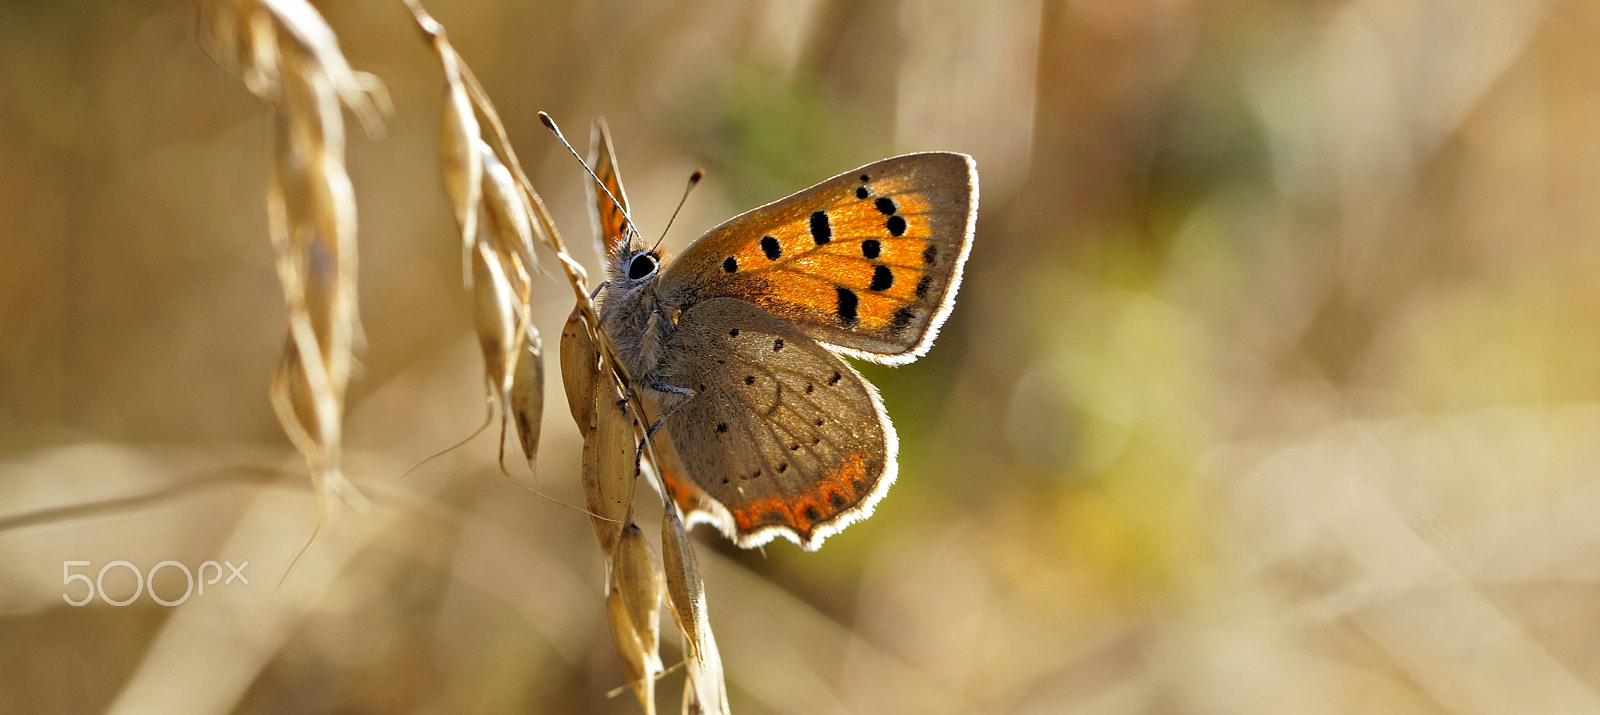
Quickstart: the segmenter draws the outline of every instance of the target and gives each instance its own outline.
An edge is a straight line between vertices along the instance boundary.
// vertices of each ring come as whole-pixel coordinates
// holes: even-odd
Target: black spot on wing
[[[893,272],[889,267],[882,265],[875,266],[874,274],[868,289],[875,291],[882,291],[891,287],[894,282],[894,276]]]
[[[875,239],[868,239],[863,241],[861,245],[863,256],[868,259],[877,259],[881,251],[881,245],[879,241]]]
[[[886,228],[892,236],[898,237],[903,235],[907,229],[907,224],[904,218],[897,215],[889,217],[885,224]]]
[[[782,250],[781,246],[777,240],[771,236],[765,236],[760,241],[760,245],[766,257],[770,260],[776,260],[781,256]]]
[[[810,219],[809,228],[814,241],[818,245],[828,244],[832,238],[831,228],[828,215],[823,211],[816,211],[811,214]]]
[[[729,255],[722,263],[722,269],[728,273],[732,273],[736,271],[738,266],[735,258]]]
[[[897,207],[896,203],[893,199],[886,197],[880,197],[875,202],[875,206],[883,214],[893,216],[897,211]]]
[[[909,306],[905,306],[898,309],[891,318],[890,328],[893,333],[899,333],[904,331],[913,321],[916,315]]]
[[[915,290],[915,293],[918,298],[925,298],[927,293],[931,289],[932,279],[932,275],[923,275],[919,280]]]
[[[837,312],[840,323],[846,326],[852,326],[858,322],[858,316],[857,311],[859,299],[855,292],[848,288],[841,286],[837,286]]]

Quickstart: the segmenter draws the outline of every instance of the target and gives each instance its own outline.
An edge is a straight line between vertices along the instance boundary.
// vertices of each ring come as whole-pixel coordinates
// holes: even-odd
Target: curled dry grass
[[[341,471],[342,427],[346,392],[355,364],[354,351],[361,339],[357,303],[356,207],[350,179],[344,165],[345,142],[341,107],[350,108],[370,136],[381,131],[381,115],[390,109],[383,85],[372,76],[355,72],[344,58],[333,31],[311,5],[301,0],[219,0],[202,4],[209,44],[217,58],[236,72],[251,92],[273,107],[275,135],[274,169],[266,198],[269,229],[288,312],[288,336],[270,387],[271,402],[284,430],[306,461],[316,497],[319,531],[341,500],[363,509],[368,502]]]

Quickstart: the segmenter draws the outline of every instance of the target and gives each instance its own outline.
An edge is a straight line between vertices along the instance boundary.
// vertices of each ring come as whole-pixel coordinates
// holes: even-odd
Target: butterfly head
[[[613,241],[609,257],[608,277],[612,284],[622,288],[626,292],[656,278],[664,266],[666,255],[659,245],[653,246],[646,245],[635,235],[630,235],[624,240]]]
[[[631,232],[627,238],[615,242],[616,247],[608,257],[607,281],[601,295],[601,321],[630,375],[646,375],[658,360],[671,332],[671,311],[664,311],[658,293],[661,274],[666,265],[667,258],[659,246],[648,246]]]

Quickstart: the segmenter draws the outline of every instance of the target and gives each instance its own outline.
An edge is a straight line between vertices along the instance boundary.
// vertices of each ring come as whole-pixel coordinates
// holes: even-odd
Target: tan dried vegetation
[[[562,377],[580,433],[584,435],[582,484],[606,570],[606,606],[615,644],[631,687],[646,712],[655,713],[655,682],[665,672],[660,655],[660,607],[672,609],[689,663],[683,712],[728,712],[724,682],[705,607],[704,587],[686,533],[670,499],[663,498],[663,536],[671,569],[666,571],[633,519],[633,498],[642,462],[642,417],[623,371],[598,323],[584,268],[568,254],[555,224],[520,166],[491,101],[447,38],[446,31],[416,0],[402,0],[439,63],[445,81],[440,143],[443,182],[454,208],[490,402],[498,410],[503,436],[511,422],[530,470],[534,469],[543,407],[542,340],[531,318],[532,282],[539,271],[534,242],[553,252],[577,301],[561,338]],[[211,42],[253,92],[273,107],[277,127],[276,170],[267,198],[269,224],[290,316],[290,335],[272,385],[272,398],[286,432],[305,458],[317,496],[319,529],[340,498],[360,508],[367,502],[339,469],[343,399],[351,376],[359,334],[356,304],[355,204],[344,160],[342,106],[349,108],[373,134],[387,105],[380,81],[349,69],[332,31],[313,7],[299,0],[220,0],[206,5]]]

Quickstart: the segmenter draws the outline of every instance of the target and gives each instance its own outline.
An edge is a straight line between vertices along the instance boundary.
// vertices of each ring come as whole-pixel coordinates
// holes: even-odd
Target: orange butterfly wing
[[[589,163],[601,185],[587,184],[591,195],[591,217],[599,243],[600,255],[611,256],[626,246],[629,233],[627,214],[627,198],[622,186],[610,135],[606,123],[602,119],[595,122],[592,128]]]
[[[912,361],[926,351],[953,304],[970,246],[978,198],[977,176],[971,156],[954,153],[917,153],[883,160],[838,176],[786,198],[739,215],[705,234],[663,270],[660,293],[666,304],[681,307],[714,297],[733,297],[755,304],[818,340],[848,354],[876,362],[895,364]]]

